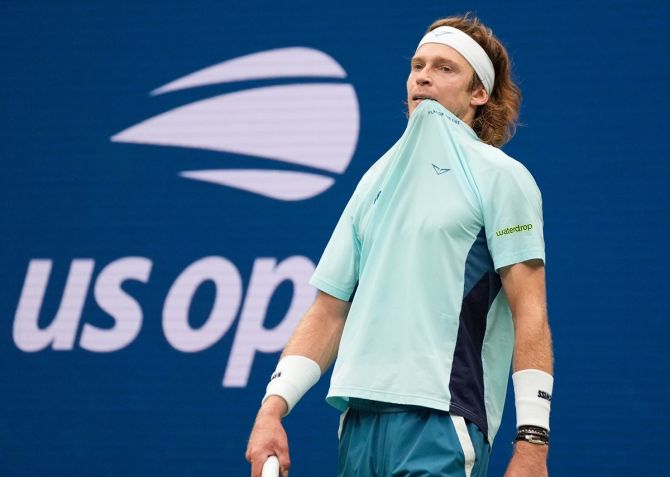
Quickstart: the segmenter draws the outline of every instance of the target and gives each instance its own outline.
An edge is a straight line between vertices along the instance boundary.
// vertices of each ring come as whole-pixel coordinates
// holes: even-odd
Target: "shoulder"
[[[469,164],[479,183],[494,185],[501,185],[510,182],[519,183],[538,188],[535,180],[527,167],[498,148],[479,141],[473,141],[469,146],[472,152]]]
[[[480,141],[472,141],[469,146],[477,159],[476,163],[482,168],[486,168],[490,171],[501,171],[505,173],[511,173],[530,174],[526,167],[519,161],[505,153],[503,150]]]
[[[382,156],[373,163],[363,175],[359,181],[356,188],[356,193],[363,191],[370,187],[383,172],[388,164],[391,156],[398,147],[400,141],[397,141]]]

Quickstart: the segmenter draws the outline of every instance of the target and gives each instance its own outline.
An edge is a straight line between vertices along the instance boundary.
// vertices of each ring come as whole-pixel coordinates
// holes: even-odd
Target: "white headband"
[[[446,45],[453,48],[463,56],[472,67],[479,78],[488,94],[491,94],[495,79],[495,74],[492,62],[485,51],[474,39],[464,32],[456,28],[448,26],[441,26],[427,33],[420,42],[417,49],[427,43],[437,43]]]

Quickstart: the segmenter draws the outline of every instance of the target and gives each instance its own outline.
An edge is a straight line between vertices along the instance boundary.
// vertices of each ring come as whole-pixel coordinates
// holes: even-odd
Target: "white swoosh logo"
[[[268,197],[281,200],[304,200],[312,197],[326,190],[335,182],[332,178],[319,175],[300,172],[273,170],[250,170],[217,170],[183,171],[180,176],[243,189],[247,191]],[[268,184],[273,184],[272,188],[268,190]]]
[[[355,90],[350,84],[334,83],[311,83],[271,86],[243,90],[190,103],[150,118],[112,136],[111,140],[115,142],[194,148],[251,156],[315,169],[337,174],[344,172],[354,154],[359,131],[359,111]],[[345,77],[345,73],[335,61],[324,53],[308,48],[288,48],[257,53],[228,61],[194,73],[167,84],[151,93],[156,94],[209,84],[254,79],[296,76]],[[279,200],[304,200],[327,190],[334,182],[333,177],[297,171],[250,169],[183,171],[180,176],[233,187]],[[301,59],[309,63],[295,63]]]
[[[270,50],[247,55],[223,62],[195,72],[171,82],[152,91],[152,96],[179,90],[213,84],[273,78],[306,77],[346,78],[346,73],[336,61],[326,54],[318,50],[304,47],[294,47]]]

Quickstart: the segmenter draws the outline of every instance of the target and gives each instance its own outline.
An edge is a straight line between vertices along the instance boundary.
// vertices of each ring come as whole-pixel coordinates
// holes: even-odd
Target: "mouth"
[[[435,100],[435,99],[429,96],[421,95],[415,95],[412,97],[412,101],[419,102],[425,100]]]

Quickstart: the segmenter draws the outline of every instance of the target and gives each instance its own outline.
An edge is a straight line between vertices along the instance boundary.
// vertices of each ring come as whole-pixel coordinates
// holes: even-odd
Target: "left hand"
[[[547,460],[548,450],[548,446],[542,445],[538,445],[525,442],[516,442],[514,453],[511,459],[504,477],[548,477]]]

